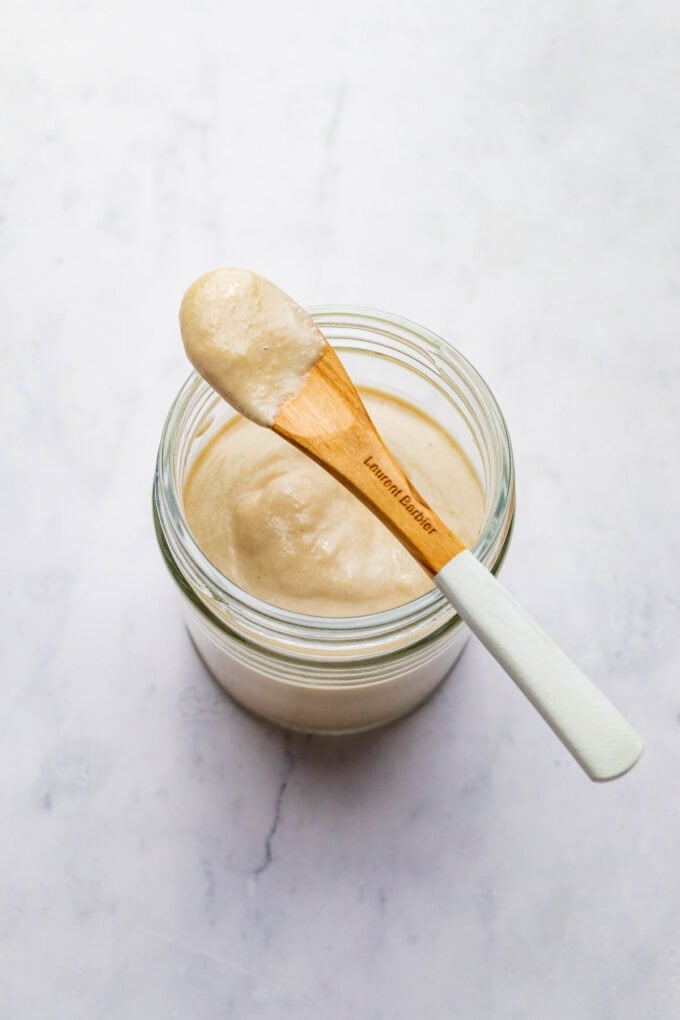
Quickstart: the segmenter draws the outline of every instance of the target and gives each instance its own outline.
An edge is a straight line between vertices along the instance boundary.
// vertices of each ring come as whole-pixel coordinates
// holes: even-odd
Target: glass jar
[[[192,537],[183,514],[183,483],[196,457],[235,412],[196,374],[191,375],[174,401],[162,432],[154,482],[153,505],[156,531],[162,554],[181,594],[184,620],[199,654],[219,684],[242,706],[284,727],[309,732],[336,734],[365,730],[393,720],[417,707],[450,672],[469,638],[469,630],[437,589],[390,610],[360,617],[332,618],[309,616],[272,606],[238,587],[211,564]],[[474,554],[496,574],[507,552],[514,512],[514,469],[509,435],[497,403],[481,377],[455,348],[423,327],[393,315],[362,308],[321,306],[307,309],[340,356],[355,383],[399,397],[424,410],[452,436],[470,459],[482,484],[485,498],[484,521]]]

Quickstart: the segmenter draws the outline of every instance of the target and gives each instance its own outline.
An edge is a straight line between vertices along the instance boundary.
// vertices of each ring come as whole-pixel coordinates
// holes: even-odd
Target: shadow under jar
[[[184,621],[202,659],[219,684],[245,708],[276,723],[295,730],[331,734],[352,733],[385,724],[416,708],[446,678],[462,652],[470,632],[437,589],[395,608],[366,616],[333,618],[305,615],[273,606],[237,586],[212,565],[193,538],[183,514],[182,486],[195,459],[221,428],[236,414],[198,375],[192,374],[173,402],[161,436],[153,488],[154,521],[161,552],[181,594]],[[341,358],[355,384],[390,394],[426,411],[459,445],[477,472],[484,494],[484,519],[474,553],[495,574],[500,569],[510,541],[515,501],[512,450],[506,426],[493,394],[473,367],[450,344],[421,326],[393,315],[364,308],[320,306],[307,310]]]

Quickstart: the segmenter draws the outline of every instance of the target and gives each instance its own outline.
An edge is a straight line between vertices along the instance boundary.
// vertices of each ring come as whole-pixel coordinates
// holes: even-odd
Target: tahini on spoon
[[[299,448],[332,474],[374,512],[430,574],[463,619],[528,698],[592,780],[611,780],[627,772],[640,757],[644,744],[625,718],[520,606],[419,495],[383,443],[338,356],[303,309],[267,281],[253,277],[268,288],[267,315],[273,315],[278,302],[292,332],[299,327],[317,344],[316,360],[308,370],[295,394],[282,400],[272,417],[256,419]],[[209,346],[209,359],[192,357],[183,322],[183,337],[191,360],[224,398],[240,407],[227,377],[212,369],[220,346]],[[239,322],[245,321],[248,308],[238,307]],[[207,318],[212,329],[216,320],[214,311]]]

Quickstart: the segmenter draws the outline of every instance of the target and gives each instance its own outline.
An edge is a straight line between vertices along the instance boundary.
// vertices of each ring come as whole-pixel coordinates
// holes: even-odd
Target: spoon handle
[[[614,779],[629,770],[642,754],[643,744],[639,736],[623,716],[517,603],[489,571],[466,549],[455,556],[435,575],[433,579],[471,629],[516,683],[592,780],[599,781]]]

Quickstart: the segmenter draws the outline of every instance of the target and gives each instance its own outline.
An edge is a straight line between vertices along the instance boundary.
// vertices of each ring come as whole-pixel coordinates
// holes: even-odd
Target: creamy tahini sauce
[[[329,474],[274,433],[238,417],[216,434],[194,463],[184,486],[184,509],[190,529],[206,556],[222,573],[247,591],[277,606],[303,613],[326,616],[362,615],[387,609],[411,600],[433,587],[431,579],[377,518]],[[468,547],[474,545],[483,521],[483,494],[476,474],[462,451],[440,427],[412,406],[373,391],[362,390],[366,406],[387,445],[417,489]]]
[[[247,417],[263,426],[271,426],[282,404],[299,392],[309,371],[321,356],[326,345],[325,338],[304,310],[286,294],[269,281],[247,270],[236,268],[221,268],[205,274],[193,283],[184,296],[180,310],[180,327],[187,356],[199,373],[231,404]]]

